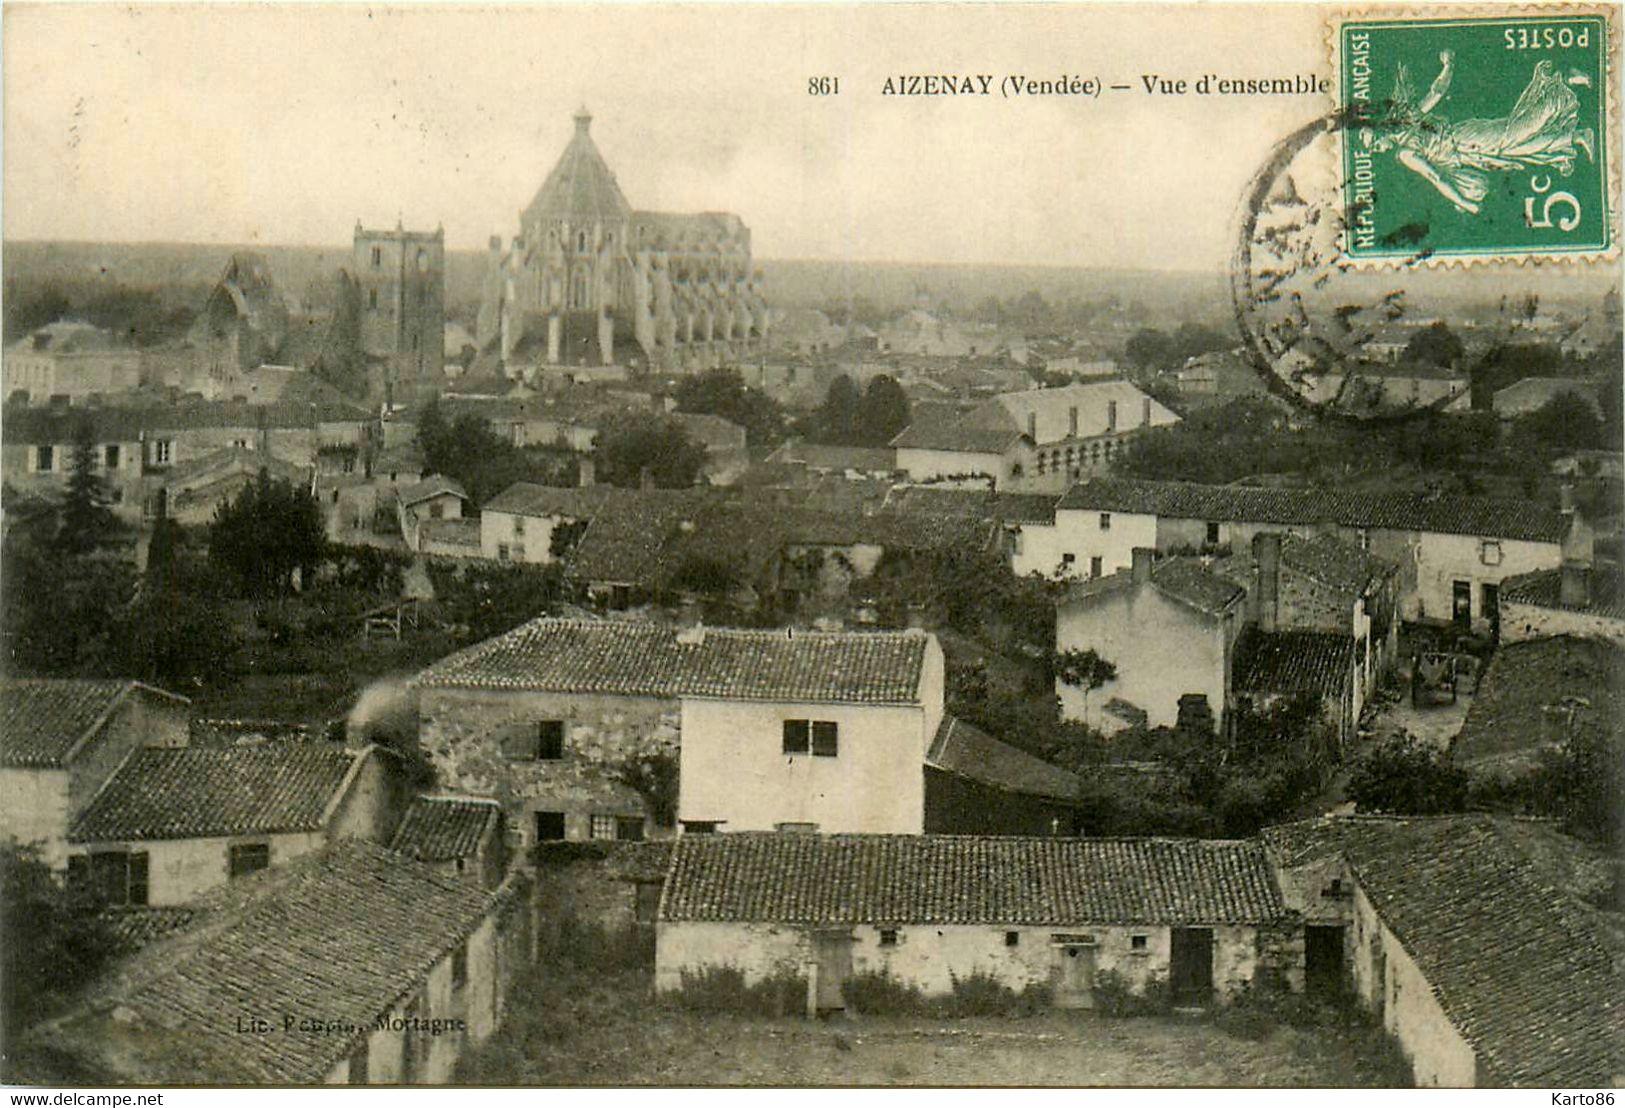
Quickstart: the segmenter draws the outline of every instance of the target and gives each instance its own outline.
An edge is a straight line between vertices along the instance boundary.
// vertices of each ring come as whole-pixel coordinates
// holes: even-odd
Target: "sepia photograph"
[[[168,1090],[329,1086],[1198,1090],[1532,1089],[1560,1105],[1608,1106],[1625,1079],[1625,265],[1621,251],[1621,5],[1605,3],[1000,2],[82,3],[6,0],[0,145],[0,1078],[15,1103],[161,1105]],[[166,1092],[106,1102],[18,1093],[139,1088]]]

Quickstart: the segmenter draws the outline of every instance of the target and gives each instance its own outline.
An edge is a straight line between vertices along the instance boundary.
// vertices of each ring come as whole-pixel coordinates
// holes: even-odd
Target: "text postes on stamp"
[[[1610,34],[1607,15],[1548,9],[1527,14],[1475,17],[1348,19],[1337,24],[1334,42],[1340,96],[1345,256],[1354,262],[1417,258],[1510,259],[1608,254],[1615,245],[1611,167]]]

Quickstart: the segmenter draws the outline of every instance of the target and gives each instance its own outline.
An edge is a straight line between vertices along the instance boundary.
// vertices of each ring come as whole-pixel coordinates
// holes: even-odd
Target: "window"
[[[1152,420],[1152,400],[1148,397],[1142,400],[1142,425],[1149,426]]]
[[[589,838],[596,840],[613,840],[616,836],[616,818],[612,815],[595,813],[590,816],[589,827]]]
[[[587,233],[583,230],[577,232],[577,250],[584,252],[587,248]]]
[[[430,504],[430,516],[434,519],[442,519],[444,516],[444,503],[439,501],[435,501]]]
[[[377,311],[379,304],[378,291],[373,289],[368,292],[368,306],[370,310]]]
[[[883,947],[894,947],[898,945],[899,934],[897,929],[881,929],[879,933],[879,945]]]
[[[374,245],[371,249],[371,264],[373,268],[381,268],[381,248]]]
[[[1107,531],[1111,529],[1111,514],[1106,512],[1099,513],[1099,530],[1103,531]]]
[[[170,440],[160,440],[153,441],[153,457],[155,464],[166,465],[170,463],[172,458],[172,444]]]
[[[1220,524],[1216,521],[1206,523],[1206,543],[1209,545],[1217,545],[1220,541]]]
[[[1076,560],[1076,555],[1070,552],[1062,553],[1061,561],[1063,566],[1070,566],[1074,564]]]
[[[642,841],[644,837],[644,818],[637,816],[617,816],[615,820],[615,839],[622,841]]]
[[[1117,427],[1117,403],[1114,399],[1107,402],[1107,431],[1115,431]]]
[[[807,754],[810,748],[810,723],[806,720],[784,720],[783,727],[782,751],[786,754]]]
[[[525,531],[524,517],[520,516],[515,516],[513,520],[513,534],[515,538],[523,538]]]
[[[109,444],[104,447],[104,467],[108,469],[115,469],[119,468],[120,462],[120,447],[116,444]]]
[[[88,880],[90,890],[97,901],[103,904],[119,906],[145,906],[148,902],[148,856],[146,852],[105,851],[92,854],[87,858],[81,855],[69,860],[69,882],[82,883]]]
[[[348,1071],[348,1084],[357,1085],[367,1084],[369,1079],[370,1058],[369,1053],[369,1034],[363,1033],[359,1038],[356,1045],[349,1058]]]
[[[1036,413],[1029,413],[1027,419],[1027,435],[1036,442],[1037,440],[1037,418]]]
[[[452,987],[456,989],[466,986],[468,978],[468,944],[466,939],[453,953],[451,965]]]
[[[563,812],[553,811],[536,811],[534,815],[535,835],[536,841],[558,841],[565,839],[565,817]]]
[[[1103,575],[1103,560],[1101,556],[1091,556],[1090,561],[1090,578],[1097,578]]]
[[[814,721],[812,725],[812,752],[814,756],[827,757],[836,757],[838,753],[838,732],[837,723],[830,721]]]
[[[687,834],[714,834],[718,832],[718,821],[700,821],[686,820],[681,823],[682,833]]]
[[[1492,566],[1501,565],[1503,556],[1501,542],[1494,540],[1486,540],[1481,543],[1480,559],[1483,564]]]
[[[1135,951],[1145,951],[1148,947],[1148,937],[1145,935],[1131,935],[1131,949]]]
[[[1357,538],[1359,546],[1363,550],[1370,550],[1370,531],[1364,527],[1357,530]]]
[[[268,843],[242,843],[229,846],[229,877],[234,878],[242,877],[269,867],[270,848]]]
[[[1004,934],[1004,945],[1009,948],[1018,947],[1021,935],[1016,931],[1006,931]]]
[[[818,824],[814,822],[780,822],[775,824],[775,832],[780,833],[803,834],[815,834],[818,830]]]
[[[51,472],[54,466],[54,447],[41,445],[36,448],[36,469],[40,472]]]
[[[1078,433],[1079,420],[1078,419],[1078,410],[1076,406],[1071,406],[1068,411],[1069,431],[1069,437],[1076,437]]]
[[[538,745],[536,757],[539,760],[558,760],[563,758],[564,740],[564,722],[560,720],[540,721],[537,726]]]

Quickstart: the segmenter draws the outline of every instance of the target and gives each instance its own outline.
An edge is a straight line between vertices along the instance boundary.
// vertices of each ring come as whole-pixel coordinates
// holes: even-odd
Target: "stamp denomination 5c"
[[[1613,80],[1609,14],[1547,7],[1520,14],[1340,19],[1335,28],[1334,49],[1344,126],[1340,128],[1345,226],[1343,253],[1352,261],[1425,258],[1500,259],[1611,254],[1617,237],[1611,138],[1618,125],[1610,99]]]

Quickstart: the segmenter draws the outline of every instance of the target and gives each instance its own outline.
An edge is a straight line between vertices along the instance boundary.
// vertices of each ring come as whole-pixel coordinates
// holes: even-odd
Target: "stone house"
[[[69,879],[85,880],[105,904],[167,906],[185,904],[222,885],[321,849],[326,843],[347,837],[387,843],[405,801],[390,755],[373,746],[355,752],[325,743],[273,742],[257,745],[135,750],[101,788],[69,831]]]
[[[855,975],[884,973],[931,996],[949,993],[955,980],[982,973],[1015,990],[1045,986],[1057,1007],[1092,1008],[1108,974],[1136,994],[1160,982],[1182,1006],[1221,1003],[1269,969],[1285,970],[1296,959],[1295,928],[1259,843],[1227,841],[868,835],[748,834],[678,838],[657,920],[656,990],[680,989],[684,972],[737,967],[750,983],[783,971],[808,978],[818,1009],[844,1008],[843,985]]]
[[[1116,669],[1116,678],[1089,692],[1058,680],[1056,688],[1063,718],[1080,721],[1109,734],[1141,721],[1152,727],[1178,724],[1182,699],[1203,697],[1213,721],[1221,725],[1233,703],[1231,693],[1238,641],[1246,624],[1246,594],[1239,586],[1185,557],[1156,561],[1150,548],[1135,549],[1132,567],[1107,576],[1075,583],[1056,606],[1056,651],[1093,650]]]
[[[114,334],[80,321],[60,320],[41,327],[6,348],[0,370],[0,396],[9,400],[17,392],[26,392],[31,403],[44,404],[54,397],[84,398],[130,391],[142,384],[142,352]]]
[[[311,470],[247,448],[229,447],[175,466],[159,478],[165,514],[177,523],[190,526],[203,526],[212,522],[219,508],[234,499],[264,471],[272,480],[286,482],[297,488],[309,488],[311,481]]]
[[[39,1052],[43,1066],[107,1074],[114,1083],[178,1085],[444,1084],[452,1079],[459,1055],[487,1039],[502,1024],[509,984],[529,960],[525,875],[515,873],[496,890],[453,876],[372,843],[346,839],[219,890],[198,903],[190,923],[115,964],[64,1014],[33,1028],[21,1048]]]
[[[508,867],[506,823],[502,808],[496,801],[484,798],[436,795],[415,797],[407,808],[390,844],[391,849],[436,867],[446,873],[469,876],[493,888],[500,883]]]
[[[425,537],[421,532],[431,521],[462,520],[468,495],[459,482],[445,476],[432,476],[416,484],[399,490],[395,497],[395,509],[402,537],[408,550],[423,552]]]
[[[1546,824],[1480,815],[1437,817],[1330,817],[1268,828],[1263,837],[1284,901],[1303,921],[1303,978],[1311,993],[1351,992],[1394,1038],[1412,1066],[1416,1085],[1427,1087],[1601,1088],[1612,1084],[1625,1067],[1625,1008],[1611,984],[1619,979],[1604,912],[1587,903],[1573,876],[1586,868],[1606,872],[1606,861]]]
[[[522,846],[558,839],[637,839],[666,832],[680,816],[691,830],[815,823],[828,828],[921,830],[924,812],[921,766],[942,714],[942,660],[935,639],[923,633],[792,632],[666,627],[648,622],[539,619],[446,658],[413,679],[419,694],[420,741],[451,789],[499,799]]]
[[[147,746],[180,747],[187,743],[189,700],[132,680],[10,679],[0,682],[0,837],[40,847],[43,860],[57,870],[67,865],[70,830],[102,787],[131,753]]]
[[[1057,505],[1056,526],[1064,561],[1078,577],[1114,572],[1129,562],[1134,546],[1153,545],[1160,553],[1249,549],[1254,535],[1262,531],[1288,531],[1306,538],[1318,533],[1332,536],[1397,565],[1399,616],[1406,620],[1449,620],[1474,630],[1492,630],[1500,583],[1507,578],[1538,569],[1557,568],[1563,560],[1565,542],[1589,530],[1578,514],[1516,499],[1404,493],[1351,493],[1329,490],[1270,489],[1098,477],[1070,488]]]

